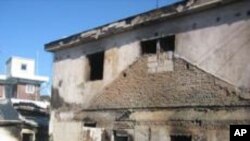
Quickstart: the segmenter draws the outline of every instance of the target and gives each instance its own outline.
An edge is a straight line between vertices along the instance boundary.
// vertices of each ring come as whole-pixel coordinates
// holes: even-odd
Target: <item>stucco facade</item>
[[[54,53],[53,73],[52,110],[50,126],[51,138],[55,141],[73,140],[100,141],[106,140],[117,141],[121,140],[136,141],[159,141],[163,140],[172,141],[180,139],[196,141],[200,140],[215,141],[229,141],[229,124],[249,124],[250,87],[250,64],[248,63],[250,50],[250,2],[246,0],[235,1],[219,0],[199,0],[182,2],[122,20],[88,31],[46,44],[45,49]],[[97,71],[93,71],[96,65],[100,66]],[[97,76],[92,77],[93,73]]]

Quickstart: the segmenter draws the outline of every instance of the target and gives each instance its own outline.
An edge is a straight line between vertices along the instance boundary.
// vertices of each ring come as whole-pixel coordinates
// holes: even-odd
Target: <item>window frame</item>
[[[105,63],[105,51],[100,51],[98,52],[94,52],[96,53],[89,54],[86,56],[88,60],[89,67],[89,71],[88,76],[89,74],[88,81],[92,82],[90,81],[99,81],[104,79],[104,75]],[[95,70],[96,68],[101,69],[97,71]],[[99,62],[101,64],[98,64]],[[96,63],[97,61],[98,63]],[[96,65],[97,64],[99,65]],[[100,67],[97,67],[98,66]]]
[[[23,64],[22,62],[21,67],[22,72],[23,71],[27,71],[27,64]]]
[[[29,94],[34,94],[35,92],[35,85],[31,84],[26,84],[25,92]]]

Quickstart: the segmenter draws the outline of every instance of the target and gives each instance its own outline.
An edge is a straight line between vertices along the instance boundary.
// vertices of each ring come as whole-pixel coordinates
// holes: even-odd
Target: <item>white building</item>
[[[6,74],[4,75],[0,75],[0,97],[5,98],[14,98],[23,99],[34,100],[38,100],[40,96],[40,88],[42,83],[47,82],[48,82],[49,78],[44,76],[40,76],[35,74],[36,69],[35,68],[35,61],[32,59],[17,57],[12,57],[6,61]]]

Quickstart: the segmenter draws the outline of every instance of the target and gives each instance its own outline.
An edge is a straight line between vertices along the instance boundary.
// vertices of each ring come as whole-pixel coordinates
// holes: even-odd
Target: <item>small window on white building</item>
[[[27,71],[27,65],[25,64],[21,64],[21,70],[25,71],[26,69]]]
[[[33,85],[27,84],[26,87],[26,93],[33,94],[35,91],[35,86]]]

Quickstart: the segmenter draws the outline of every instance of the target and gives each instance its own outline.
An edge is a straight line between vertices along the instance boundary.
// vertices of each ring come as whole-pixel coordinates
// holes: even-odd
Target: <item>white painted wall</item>
[[[31,59],[22,58],[18,57],[12,57],[10,61],[6,65],[11,67],[8,68],[10,68],[7,73],[8,74],[13,77],[18,77],[23,78],[21,77],[27,78],[31,77],[35,75],[35,61]],[[22,70],[21,67],[22,65],[26,65],[26,70]]]
[[[36,75],[35,72],[35,60],[26,58],[18,57],[12,57],[7,61],[6,66],[6,73],[7,77],[10,77],[21,78],[33,80],[42,81],[46,82],[50,80],[49,79],[48,77],[40,76]],[[26,69],[24,70],[22,69],[22,65],[26,65]]]

